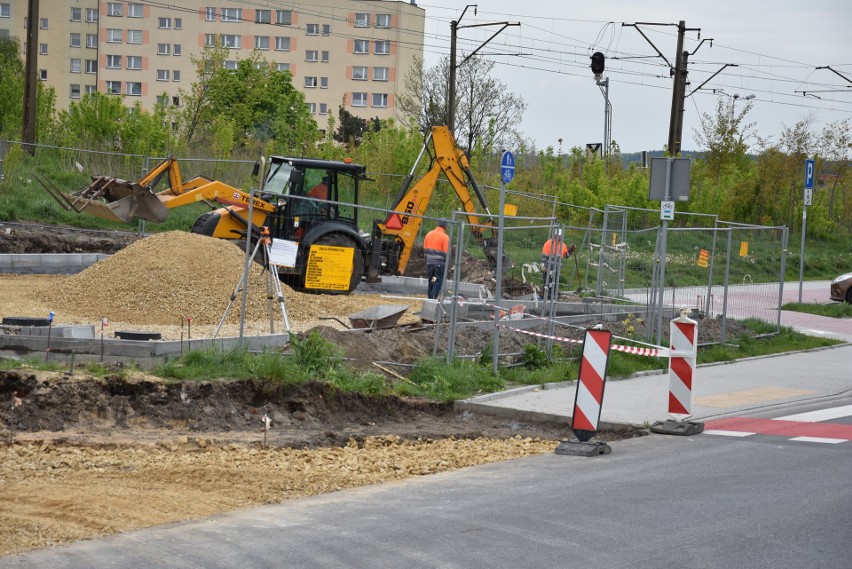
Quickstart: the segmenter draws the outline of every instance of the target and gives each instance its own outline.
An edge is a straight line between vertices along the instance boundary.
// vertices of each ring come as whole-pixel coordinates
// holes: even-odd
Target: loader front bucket
[[[150,190],[135,183],[120,179],[101,176],[93,177],[92,184],[73,194],[64,194],[47,179],[37,176],[35,177],[50,195],[66,209],[73,209],[78,212],[115,221],[127,222],[134,217],[158,223],[166,220],[168,208]]]

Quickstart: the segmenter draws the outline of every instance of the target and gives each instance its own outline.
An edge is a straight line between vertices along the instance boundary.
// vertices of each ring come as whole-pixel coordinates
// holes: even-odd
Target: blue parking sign
[[[804,189],[813,189],[814,183],[815,161],[812,159],[806,159],[805,172]]]
[[[511,151],[505,151],[502,156],[501,161],[501,178],[503,183],[506,184],[510,183],[514,176],[515,172],[515,158]]]

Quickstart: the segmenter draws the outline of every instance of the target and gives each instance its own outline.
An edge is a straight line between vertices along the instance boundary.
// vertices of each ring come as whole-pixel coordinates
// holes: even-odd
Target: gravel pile
[[[34,293],[37,299],[48,305],[67,321],[75,319],[96,322],[105,316],[110,321],[142,326],[179,325],[182,318],[191,317],[193,327],[218,324],[243,273],[245,260],[244,251],[228,241],[186,232],[173,231],[153,235],[133,243],[112,256],[97,263],[80,273],[60,280],[48,290]],[[399,303],[376,296],[356,295],[320,295],[300,293],[282,284],[288,317],[295,330],[305,330],[321,324],[331,324],[326,318],[335,317],[344,321],[347,316],[372,306]],[[246,320],[250,322],[268,322],[268,306],[266,294],[266,276],[258,262],[251,265],[247,299]],[[234,324],[239,322],[241,298],[240,294],[229,311],[227,323]],[[421,302],[412,303],[410,311],[419,310]],[[276,317],[280,321],[280,311],[275,303]]]

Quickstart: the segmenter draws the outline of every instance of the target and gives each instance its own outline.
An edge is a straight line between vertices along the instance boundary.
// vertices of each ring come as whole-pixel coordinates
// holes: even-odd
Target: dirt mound
[[[0,253],[18,254],[65,253],[95,253],[112,254],[141,238],[140,234],[124,231],[115,231],[88,229],[30,223],[19,223],[5,222],[0,224]]]

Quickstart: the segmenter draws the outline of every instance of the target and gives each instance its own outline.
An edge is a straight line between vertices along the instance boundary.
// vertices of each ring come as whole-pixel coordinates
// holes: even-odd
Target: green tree
[[[195,65],[197,79],[188,92],[180,93],[185,107],[179,119],[180,129],[185,141],[194,145],[209,143],[216,138],[221,141],[223,129],[233,132],[235,147],[242,147],[252,152],[267,150],[284,153],[310,153],[319,138],[319,131],[302,94],[292,85],[292,77],[289,72],[275,69],[255,50],[248,58],[238,61],[235,69],[226,69],[224,63],[229,51],[218,45],[205,48],[199,57],[191,59]]]
[[[0,138],[19,138],[21,134],[23,111],[24,66],[20,56],[20,46],[16,38],[0,38]]]

